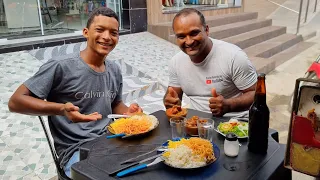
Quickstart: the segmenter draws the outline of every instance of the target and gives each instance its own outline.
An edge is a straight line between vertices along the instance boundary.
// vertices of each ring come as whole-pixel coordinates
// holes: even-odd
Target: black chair
[[[60,164],[58,158],[58,156],[54,147],[53,141],[50,139],[51,135],[49,132],[48,128],[46,126],[42,117],[40,116],[38,116],[38,117],[40,121],[46,136],[50,149],[54,162],[56,166],[58,178],[60,180],[71,180],[65,173],[63,169],[61,167],[60,169]]]

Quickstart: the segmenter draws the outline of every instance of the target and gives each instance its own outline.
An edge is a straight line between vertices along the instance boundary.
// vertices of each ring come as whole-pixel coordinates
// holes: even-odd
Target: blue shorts
[[[76,151],[69,160],[64,169],[66,175],[70,178],[71,178],[71,166],[75,163],[81,161],[78,159],[80,159],[79,155],[79,151]]]

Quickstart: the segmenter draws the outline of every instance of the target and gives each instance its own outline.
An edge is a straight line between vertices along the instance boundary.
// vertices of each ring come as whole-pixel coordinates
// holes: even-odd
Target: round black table
[[[270,135],[268,143],[268,151],[266,155],[253,154],[247,150],[247,139],[239,141],[242,145],[238,156],[234,158],[226,157],[223,149],[224,137],[218,133],[214,132],[213,142],[220,148],[220,158],[213,164],[204,168],[193,170],[181,170],[169,167],[162,163],[156,165],[120,179],[144,180],[189,179],[195,180],[202,179],[221,179],[225,180],[244,179],[291,179],[291,170],[284,168],[283,163],[285,155],[285,145],[277,143],[277,132],[273,131]],[[100,180],[117,179],[115,176],[109,176],[110,173],[122,167],[119,162],[131,158],[148,151],[160,145],[167,140],[171,138],[171,131],[169,123],[164,111],[158,111],[152,114],[157,117],[160,123],[158,128],[141,137],[125,139],[118,138],[114,139],[106,139],[106,135],[87,143],[80,147],[80,157],[81,161],[72,165],[71,170],[72,178],[77,180],[88,179]],[[214,118],[216,127],[221,122],[227,121],[229,119],[213,117],[211,114],[189,109],[187,118],[195,115],[206,118]],[[156,153],[141,158],[146,158],[156,154]]]

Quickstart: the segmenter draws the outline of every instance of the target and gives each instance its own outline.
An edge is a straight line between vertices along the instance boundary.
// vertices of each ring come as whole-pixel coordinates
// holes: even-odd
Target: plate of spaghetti
[[[117,134],[134,135],[139,135],[144,134],[151,131],[156,128],[159,124],[158,120],[155,116],[151,115],[141,114],[143,115],[135,115],[128,118],[120,118],[116,120],[108,126],[107,127],[108,131],[113,134]]]
[[[188,139],[183,138],[178,141],[174,141],[168,140],[168,150],[162,156],[166,165],[176,168],[183,169],[192,169],[204,167],[209,165],[213,163],[218,159],[220,155],[219,147],[207,140],[196,137],[192,137]]]

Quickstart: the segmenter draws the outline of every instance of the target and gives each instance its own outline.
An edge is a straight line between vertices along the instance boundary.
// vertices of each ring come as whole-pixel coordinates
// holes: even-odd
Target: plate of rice
[[[136,135],[141,135],[149,132],[153,130],[158,127],[159,123],[158,119],[155,116],[151,115],[141,114],[143,115],[135,115],[128,118],[120,118],[116,120],[108,126],[107,127],[108,131],[113,134],[117,134]]]
[[[163,155],[164,163],[169,166],[176,168],[183,169],[192,169],[204,167],[209,165],[213,163],[218,159],[220,155],[220,151],[218,147],[214,144],[207,140],[196,137],[192,137],[188,139],[183,138],[178,141],[174,141],[168,140],[168,150]]]

